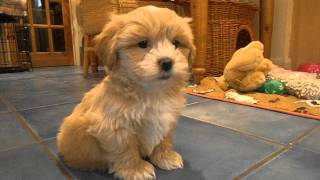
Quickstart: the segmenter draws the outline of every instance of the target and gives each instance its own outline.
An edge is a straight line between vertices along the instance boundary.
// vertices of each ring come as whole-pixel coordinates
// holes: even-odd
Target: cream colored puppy
[[[105,63],[110,73],[103,81],[87,93],[71,114],[65,118],[58,135],[58,148],[66,163],[71,167],[83,170],[107,169],[117,177],[130,180],[151,179],[155,178],[154,165],[166,170],[170,170],[183,167],[182,157],[172,149],[173,131],[176,125],[179,114],[185,103],[184,95],[182,90],[189,75],[188,64],[193,56],[195,51],[191,29],[189,25],[190,19],[180,17],[172,10],[150,6],[142,7],[123,15],[113,15],[110,21],[96,38],[97,54]],[[147,156],[150,162],[144,160]]]

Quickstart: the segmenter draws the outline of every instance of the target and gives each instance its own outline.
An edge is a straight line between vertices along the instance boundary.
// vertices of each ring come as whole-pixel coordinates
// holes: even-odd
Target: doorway
[[[34,67],[58,66],[65,65],[73,65],[73,60],[72,39],[70,22],[69,7],[68,0],[28,0],[28,15],[31,37],[32,50],[31,55],[32,63]]]

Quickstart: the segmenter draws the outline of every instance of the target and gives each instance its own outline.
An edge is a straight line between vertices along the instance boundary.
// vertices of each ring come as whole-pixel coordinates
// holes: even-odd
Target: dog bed
[[[285,87],[285,88],[289,94],[297,97],[303,99],[319,100],[320,98],[320,79],[317,79],[317,74],[315,73],[311,73],[301,72],[286,70],[277,66],[274,66],[272,70],[269,73],[267,78],[270,79],[274,79],[279,80],[284,83]]]
[[[253,92],[244,94],[239,93],[239,94],[249,96],[258,101],[254,104],[244,102],[240,102],[232,99],[225,98],[226,94],[218,85],[214,77],[206,77],[201,81],[200,85],[196,86],[190,86],[185,89],[186,93],[207,98],[212,99],[233,103],[264,109],[269,110],[285,113],[297,116],[310,118],[320,120],[320,108],[317,106],[310,106],[307,101],[302,101],[304,100],[291,95],[286,95],[266,94],[257,92]],[[234,89],[230,91],[235,91]]]

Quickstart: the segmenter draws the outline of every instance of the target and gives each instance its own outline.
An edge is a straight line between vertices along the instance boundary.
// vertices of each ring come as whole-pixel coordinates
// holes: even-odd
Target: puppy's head
[[[132,11],[127,14],[119,15],[113,15],[109,23],[104,28],[100,34],[96,36],[96,49],[98,57],[102,59],[110,72],[120,74],[137,82],[151,85],[154,82],[161,82],[161,84],[169,82],[178,82],[185,81],[188,77],[188,67],[191,63],[195,52],[195,48],[193,44],[193,36],[189,24],[192,19],[179,17],[175,12],[166,8],[159,8],[152,6],[145,6]]]

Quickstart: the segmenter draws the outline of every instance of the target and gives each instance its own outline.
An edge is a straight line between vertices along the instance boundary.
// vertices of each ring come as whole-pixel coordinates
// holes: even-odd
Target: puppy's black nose
[[[162,70],[167,71],[171,70],[172,66],[173,62],[172,64],[172,59],[168,58],[160,58],[162,59],[158,59],[160,60],[158,61],[160,66]]]

